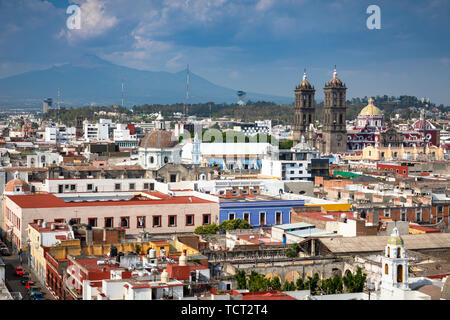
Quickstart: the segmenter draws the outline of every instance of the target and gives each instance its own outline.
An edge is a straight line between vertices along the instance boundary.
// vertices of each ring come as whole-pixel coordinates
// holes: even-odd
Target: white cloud
[[[275,1],[273,0],[259,0],[255,7],[257,11],[264,11],[270,9],[273,5]]]
[[[81,29],[68,30],[66,33],[69,42],[73,44],[79,40],[84,40],[94,38],[104,34],[118,24],[118,19],[116,16],[109,14],[105,11],[105,0],[84,0],[80,5]]]

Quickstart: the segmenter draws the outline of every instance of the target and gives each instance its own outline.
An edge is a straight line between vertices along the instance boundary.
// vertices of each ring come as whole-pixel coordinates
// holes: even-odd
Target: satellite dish
[[[237,94],[238,100],[237,104],[242,106],[246,104],[244,100],[246,95],[246,92],[242,91],[237,91],[236,96]]]

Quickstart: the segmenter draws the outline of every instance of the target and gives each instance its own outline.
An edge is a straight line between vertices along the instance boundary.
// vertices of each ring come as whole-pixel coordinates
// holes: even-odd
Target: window
[[[74,184],[70,185],[70,189],[71,191],[75,191],[76,190],[76,186],[77,185]]]
[[[401,256],[401,249],[399,248],[397,248],[397,258],[400,258]]]
[[[176,174],[171,174],[170,177],[170,182],[178,182],[176,181],[177,175]]]
[[[129,228],[129,217],[121,217],[121,221],[120,226],[124,228]]]
[[[145,228],[146,225],[145,216],[138,216],[137,219],[137,228]]]
[[[168,157],[164,157],[164,163],[168,163],[169,160]]]
[[[186,226],[189,226],[194,225],[194,215],[186,215]]]
[[[93,184],[87,184],[87,190],[93,190]]]
[[[437,218],[437,223],[441,222],[443,219],[443,218],[444,217],[440,216],[438,217]]]
[[[150,183],[150,190],[154,190],[154,188],[155,184],[154,183]]]
[[[153,225],[152,223],[153,228],[156,228],[161,227],[161,216],[159,215],[155,216],[153,216]]]
[[[144,190],[148,190],[149,188],[149,183],[144,183]]]
[[[71,218],[70,221],[74,224],[80,224],[80,218]]]
[[[67,190],[68,190],[70,186],[70,185],[67,184],[63,187]]]
[[[114,221],[113,217],[106,217],[105,220],[105,227],[108,228],[112,228],[113,226],[113,221]]]
[[[276,212],[275,215],[275,224],[279,225],[280,223],[281,225],[282,212]]]
[[[250,214],[248,212],[244,212],[243,216],[245,221],[246,221],[250,223],[250,217],[249,219]]]
[[[135,190],[135,183],[130,183],[129,186],[129,190]]]
[[[203,214],[203,225],[209,225],[211,222],[211,215],[209,214]]]
[[[401,219],[402,221],[406,221],[406,214],[407,213],[403,212],[401,214]]]
[[[115,189],[116,191],[121,190],[121,184],[120,183],[116,183],[115,185]]]
[[[265,225],[266,223],[266,212],[261,212],[259,213],[260,219],[260,225]]]
[[[235,213],[229,213],[229,220],[234,220],[235,218]]]
[[[171,215],[169,216],[168,217],[168,226],[171,227],[176,227],[177,217],[176,215]]]
[[[64,223],[64,219],[54,219],[54,222],[57,223]]]
[[[388,272],[388,266],[389,265],[385,264],[385,273],[387,276]]]
[[[437,207],[437,212],[439,213],[443,213],[443,207],[444,206],[440,205],[438,206]]]
[[[92,227],[96,227],[97,225],[97,218],[88,218],[88,225],[90,225]]]

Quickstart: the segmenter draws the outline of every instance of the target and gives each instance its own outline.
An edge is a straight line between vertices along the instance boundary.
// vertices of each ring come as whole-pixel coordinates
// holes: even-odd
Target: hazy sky
[[[238,90],[293,97],[293,89],[301,80],[303,69],[307,69],[308,79],[317,88],[316,97],[323,98],[323,84],[330,78],[335,64],[340,78],[348,85],[348,97],[404,94],[429,97],[433,102],[450,105],[450,0],[412,1],[401,0],[379,1],[345,0],[327,1],[313,0],[74,0],[0,0],[0,77],[7,76],[69,62],[86,53],[93,54],[117,64],[144,70],[178,72],[189,63],[191,71],[217,84]],[[66,25],[66,9],[71,4],[79,4],[81,9],[81,30],[70,30]],[[381,30],[369,30],[366,25],[368,6],[375,4],[381,8]]]

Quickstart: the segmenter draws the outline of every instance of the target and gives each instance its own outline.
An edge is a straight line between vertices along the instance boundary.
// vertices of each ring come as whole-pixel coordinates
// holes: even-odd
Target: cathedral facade
[[[400,130],[386,125],[382,111],[373,104],[374,100],[370,98],[367,105],[361,111],[356,120],[354,125],[347,127],[346,122],[346,85],[338,78],[335,68],[332,79],[324,85],[324,99],[322,123],[322,130],[320,131],[316,128],[314,95],[316,89],[309,83],[305,71],[302,81],[295,89],[294,116],[293,136],[294,146],[300,143],[303,136],[307,143],[322,153],[333,154],[360,151],[369,146],[377,148],[419,147],[440,146],[439,130],[430,122],[422,118],[414,123],[405,130]]]
[[[302,135],[309,144],[313,146],[319,151],[323,153],[343,153],[347,151],[347,146],[346,115],[346,87],[338,77],[335,69],[333,73],[333,77],[324,87],[324,107],[323,128],[321,133],[317,132],[314,126],[315,118],[315,108],[314,99],[315,89],[307,80],[305,71],[302,82],[295,88],[295,103],[293,139],[295,145],[301,142]]]

